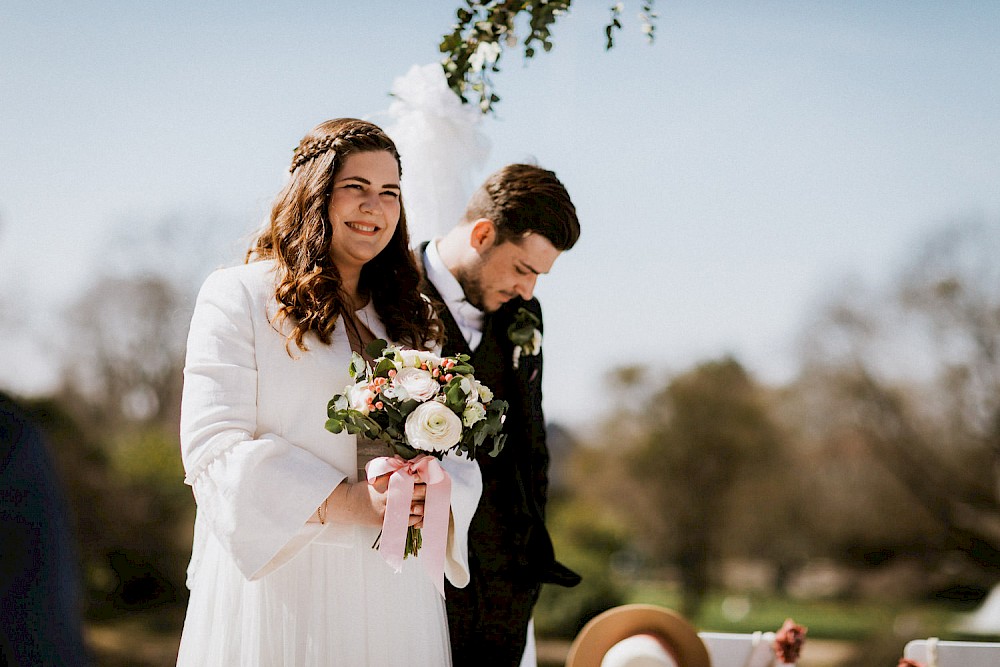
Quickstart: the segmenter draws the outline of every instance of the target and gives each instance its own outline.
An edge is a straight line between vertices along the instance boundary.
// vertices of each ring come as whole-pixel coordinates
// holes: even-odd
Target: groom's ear
[[[496,243],[497,234],[495,224],[489,218],[480,218],[474,222],[472,228],[470,236],[470,245],[476,252],[480,254],[491,248]]]

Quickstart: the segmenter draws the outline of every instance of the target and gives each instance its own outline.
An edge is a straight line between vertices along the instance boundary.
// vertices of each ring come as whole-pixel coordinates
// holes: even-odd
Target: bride
[[[451,663],[444,601],[413,556],[397,575],[373,548],[385,512],[387,482],[383,477],[371,485],[357,470],[365,461],[353,435],[329,433],[324,427],[327,401],[351,382],[348,372],[351,355],[378,337],[423,350],[440,342],[441,326],[420,293],[400,196],[400,162],[394,143],[377,126],[354,118],[322,122],[303,139],[294,153],[290,180],[274,201],[270,221],[253,242],[244,265],[213,272],[200,291],[189,334],[181,422],[182,458],[198,506],[188,584],[191,591],[177,665],[447,665]],[[460,588],[468,582],[467,530],[481,491],[478,464],[453,455],[441,462],[453,479],[452,504],[445,575]],[[421,526],[425,486],[417,484],[409,524]]]

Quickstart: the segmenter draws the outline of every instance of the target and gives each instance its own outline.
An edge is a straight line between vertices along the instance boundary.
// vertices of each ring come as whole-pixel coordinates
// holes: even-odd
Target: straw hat
[[[707,649],[694,628],[683,617],[668,609],[654,605],[642,604],[630,604],[612,608],[595,617],[586,624],[571,645],[566,664],[567,667],[600,667],[603,658],[610,649],[621,641],[636,635],[652,635],[660,639],[678,667],[710,667],[710,659]]]

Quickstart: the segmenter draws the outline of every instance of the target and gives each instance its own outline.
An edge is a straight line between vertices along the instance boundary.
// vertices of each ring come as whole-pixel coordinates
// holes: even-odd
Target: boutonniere
[[[508,328],[507,332],[509,338],[514,345],[513,354],[513,366],[516,370],[519,366],[519,360],[522,355],[537,355],[541,352],[542,334],[538,327],[541,323],[540,319],[528,310],[522,307],[518,311],[513,322]]]

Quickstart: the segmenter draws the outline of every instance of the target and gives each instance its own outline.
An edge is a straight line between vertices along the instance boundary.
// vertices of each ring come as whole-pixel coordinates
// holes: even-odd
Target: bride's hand
[[[426,484],[418,482],[414,484],[414,491],[410,509],[409,525],[417,528],[421,528],[423,524],[424,507],[424,503],[426,495]]]
[[[409,521],[408,525],[419,528],[423,526],[424,502],[426,495],[426,484],[420,482],[419,473],[415,477],[413,496],[411,501]],[[378,493],[385,494],[388,488],[389,473],[376,478],[372,486]],[[383,494],[382,510],[384,515],[384,496]]]
[[[385,511],[387,482],[383,485],[376,484],[369,484],[366,479],[355,483],[345,481],[336,487],[329,497],[327,507],[327,518],[337,522],[367,525],[382,525]],[[383,490],[378,490],[381,485]]]

